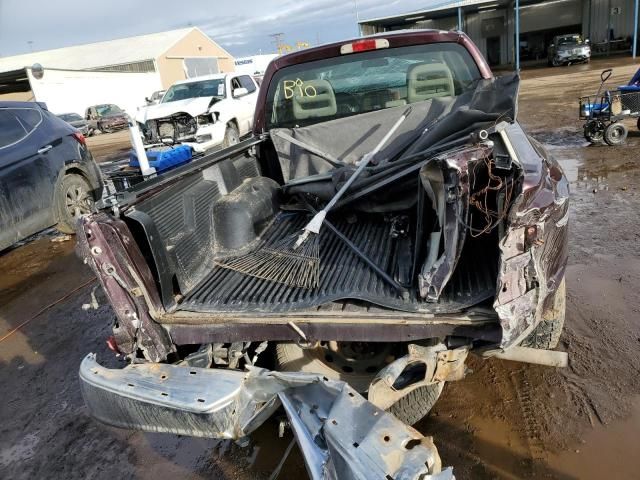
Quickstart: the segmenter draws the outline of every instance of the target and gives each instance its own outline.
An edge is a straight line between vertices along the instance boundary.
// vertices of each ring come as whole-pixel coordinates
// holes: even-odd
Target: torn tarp
[[[411,104],[413,111],[394,136],[376,157],[378,166],[371,169],[381,168],[388,162],[401,160],[439,145],[447,144],[456,139],[468,139],[469,135],[500,120],[515,120],[517,109],[517,97],[520,77],[514,74],[501,77],[479,80],[474,88],[454,97],[442,97]],[[407,106],[400,106],[323,122],[305,127],[277,129],[271,129],[271,137],[278,153],[285,181],[328,172],[336,167],[331,162],[301,146],[305,144],[326,153],[330,157],[352,167],[364,154],[370,152],[404,111]],[[296,139],[298,143],[291,142],[289,138]]]
[[[437,449],[431,440],[366,400],[346,383],[309,373],[281,373],[250,367],[248,372],[159,364],[133,364],[117,371],[100,367],[92,353],[84,359],[80,368],[81,390],[90,413],[99,420],[118,427],[212,438],[240,439],[255,431],[282,403],[305,460],[309,476],[314,480],[362,480],[374,478],[401,480],[453,479],[452,469],[442,470]]]

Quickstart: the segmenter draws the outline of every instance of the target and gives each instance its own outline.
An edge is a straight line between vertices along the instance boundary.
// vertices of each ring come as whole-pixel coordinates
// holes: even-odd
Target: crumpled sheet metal
[[[494,307],[499,317],[503,333],[500,347],[505,348],[517,345],[528,336],[541,320],[544,311],[552,302],[555,292],[564,276],[567,260],[569,191],[568,182],[556,161],[547,154],[544,159],[534,146],[516,122],[507,128],[507,134],[518,156],[517,161],[523,171],[523,192],[515,199],[509,215],[507,232],[500,243],[501,256],[496,297]]]
[[[452,275],[461,254],[466,238],[466,233],[462,224],[468,224],[468,200],[470,191],[468,170],[469,164],[492,153],[491,147],[486,144],[479,144],[443,154],[426,163],[420,170],[421,183],[432,206],[434,216],[438,219],[438,204],[442,203],[442,220],[440,241],[443,246],[443,252],[432,265],[425,262],[418,277],[420,294],[427,302],[437,302],[442,292]],[[455,201],[448,197],[455,187],[456,193]],[[435,240],[432,234],[431,241]]]
[[[92,415],[105,423],[123,428],[213,438],[240,439],[255,431],[282,403],[303,454],[310,477],[314,480],[389,478],[396,480],[446,480],[454,478],[451,468],[442,470],[438,452],[430,437],[426,437],[366,400],[346,383],[307,373],[282,373],[251,367],[245,372],[220,369],[206,369],[153,363],[130,365],[122,369],[112,370],[99,366],[93,354],[85,357],[80,368],[81,390],[87,406]]]

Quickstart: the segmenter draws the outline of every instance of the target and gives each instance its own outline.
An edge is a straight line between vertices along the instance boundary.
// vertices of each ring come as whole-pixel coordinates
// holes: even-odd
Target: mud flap
[[[308,472],[312,479],[341,479],[392,478],[396,480],[423,479],[449,480],[454,478],[450,468],[443,471],[437,449],[431,440],[366,400],[344,382],[330,380],[316,374],[274,372],[252,367],[246,372],[218,369],[206,369],[153,363],[129,365],[123,369],[113,370],[100,367],[94,354],[84,358],[80,368],[81,391],[90,413],[102,422],[124,428],[212,438],[241,439],[256,429],[282,404],[287,414],[304,457]]]

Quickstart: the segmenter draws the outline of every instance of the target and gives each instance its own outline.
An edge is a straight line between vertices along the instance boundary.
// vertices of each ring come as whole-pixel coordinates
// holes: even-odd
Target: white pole
[[[136,121],[129,116],[129,130],[131,141],[137,156],[142,175],[146,177],[155,174],[156,170],[152,167],[150,167],[144,146],[142,141],[141,134]]]

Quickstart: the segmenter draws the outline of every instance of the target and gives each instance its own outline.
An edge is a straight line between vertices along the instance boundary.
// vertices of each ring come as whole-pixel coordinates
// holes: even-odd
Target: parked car
[[[161,90],[153,92],[153,93],[150,97],[146,97],[145,100],[147,105],[154,105],[159,103],[166,92],[166,90]]]
[[[589,63],[591,56],[591,48],[588,40],[583,40],[580,34],[573,34],[569,35],[562,35],[554,37],[553,42],[549,47],[548,52],[548,66],[558,66],[576,63]]]
[[[74,233],[78,216],[91,213],[95,201],[101,197],[103,188],[100,171],[86,146],[84,137],[79,131],[47,110],[45,104],[29,102],[0,102],[0,203],[0,251],[29,236],[54,225],[63,233]]]
[[[90,134],[97,133],[111,133],[128,127],[128,116],[121,108],[114,104],[102,104],[91,106],[86,109],[85,116],[90,130]]]
[[[145,145],[150,147],[167,143],[180,143],[188,145],[196,152],[202,153],[216,146],[229,146],[238,143],[239,138],[250,132],[258,93],[258,88],[253,78],[248,75],[224,74],[216,74],[178,82],[169,88],[159,104],[140,109],[137,114],[136,119],[140,124]]]
[[[569,184],[557,162],[523,131],[516,118],[519,81],[517,74],[495,77],[476,46],[461,32],[431,30],[394,32],[311,48],[281,57],[266,70],[257,102],[251,139],[159,177],[151,178],[108,200],[99,212],[84,220],[78,248],[101,282],[118,318],[108,345],[133,364],[121,370],[102,368],[91,355],[79,367],[83,391],[90,413],[115,426],[214,437],[244,437],[282,402],[309,466],[321,472],[323,459],[332,458],[344,468],[353,469],[373,451],[395,458],[388,449],[396,433],[382,434],[360,449],[379,412],[350,393],[340,408],[354,410],[345,424],[322,404],[325,381],[345,381],[380,409],[386,409],[410,425],[428,413],[447,382],[464,378],[467,353],[551,364],[567,355],[555,351],[564,322]],[[270,365],[260,352],[270,348],[277,373],[237,372],[237,368]],[[257,377],[264,378],[257,396],[244,390]],[[384,470],[375,478],[399,478],[397,471]],[[308,220],[325,216],[314,232]],[[320,269],[300,279],[309,265]]]
[[[84,136],[88,136],[89,131],[89,127],[87,121],[80,116],[79,114],[75,113],[64,113],[56,115],[61,119],[65,121],[80,131]]]

